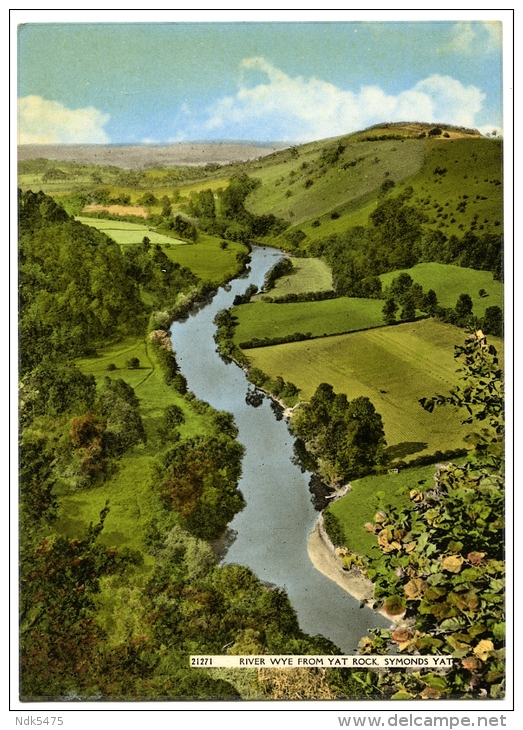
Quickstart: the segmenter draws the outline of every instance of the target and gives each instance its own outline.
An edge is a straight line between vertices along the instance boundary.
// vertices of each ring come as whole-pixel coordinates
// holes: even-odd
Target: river
[[[243,472],[239,487],[248,505],[230,523],[230,544],[222,562],[247,566],[264,582],[285,589],[296,612],[302,629],[311,635],[322,634],[347,653],[353,653],[369,628],[390,625],[383,617],[360,604],[335,583],[316,570],[308,557],[307,540],[319,515],[312,505],[309,489],[310,473],[303,473],[293,462],[293,439],[284,420],[277,420],[268,397],[256,408],[247,404],[245,398],[248,390],[252,388],[242,370],[233,363],[227,364],[218,355],[213,337],[216,329],[213,320],[217,312],[231,306],[235,295],[244,293],[250,283],[262,287],[266,272],[282,257],[281,251],[257,246],[253,248],[250,269],[246,276],[234,280],[225,288],[221,288],[211,302],[193,314],[184,322],[175,322],[171,328],[173,347],[182,372],[187,379],[190,391],[217,409],[232,413],[239,431],[238,439],[244,446]]]

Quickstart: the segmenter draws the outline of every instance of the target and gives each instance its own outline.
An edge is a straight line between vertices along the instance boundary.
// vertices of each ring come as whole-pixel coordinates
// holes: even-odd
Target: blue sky
[[[164,143],[223,139],[304,142],[352,132],[382,121],[420,121],[446,123],[478,128],[485,133],[502,129],[501,70],[502,27],[500,22],[442,21],[391,22],[81,23],[27,23],[18,29],[19,142],[24,143]]]

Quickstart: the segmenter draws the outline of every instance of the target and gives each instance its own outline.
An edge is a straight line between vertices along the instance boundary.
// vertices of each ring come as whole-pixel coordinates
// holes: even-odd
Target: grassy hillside
[[[447,392],[458,382],[453,346],[463,341],[463,332],[454,326],[430,319],[412,323],[308,341],[249,350],[248,355],[252,365],[274,377],[278,375],[300,387],[301,399],[308,400],[321,382],[331,383],[337,393],[345,393],[350,400],[360,396],[367,396],[382,416],[388,445],[397,447],[394,453],[401,458],[463,447],[467,428],[461,424],[462,415],[450,407],[437,409],[432,415],[423,410],[418,402],[420,398]],[[502,343],[495,338],[490,338],[500,352]]]
[[[348,138],[334,142],[297,148],[299,154],[288,160],[289,154],[280,153],[274,164],[264,164],[250,173],[262,181],[262,186],[251,194],[248,200],[248,209],[257,214],[270,210],[276,215],[296,224],[322,215],[327,211],[334,210],[378,189],[386,176],[400,180],[412,175],[420,168],[423,162],[425,143],[421,140],[392,140],[381,142],[350,142]]]
[[[383,325],[382,301],[374,299],[358,299],[342,297],[324,301],[278,304],[270,304],[263,301],[241,305],[234,309],[234,313],[238,318],[238,325],[235,331],[235,343],[239,343],[257,338],[261,339],[282,337],[296,333],[310,333],[311,338],[366,329]]]
[[[154,350],[146,338],[135,337],[100,350],[96,357],[86,358],[77,361],[77,365],[85,374],[94,375],[98,384],[103,384],[104,378],[122,379],[132,387],[140,400],[140,410],[147,438],[146,444],[137,446],[119,460],[118,469],[111,477],[100,484],[83,491],[74,490],[60,495],[61,508],[57,526],[58,531],[74,537],[80,527],[96,521],[106,499],[110,500],[111,510],[108,516],[102,538],[105,544],[123,546],[144,551],[145,532],[150,528],[150,521],[161,511],[158,499],[151,488],[153,483],[155,459],[165,446],[159,432],[166,406],[177,405],[183,412],[185,421],[179,427],[181,438],[190,438],[198,435],[207,436],[214,432],[209,418],[197,413],[183,397],[165,383],[164,373],[160,369]],[[140,362],[140,369],[129,369],[125,363],[133,357],[137,357]],[[117,369],[108,371],[109,364],[114,364]]]
[[[463,293],[469,294],[473,302],[473,311],[476,316],[484,317],[486,307],[497,306],[503,309],[503,292],[504,288],[501,282],[494,280],[492,273],[485,271],[480,271],[447,264],[434,263],[419,264],[407,270],[402,270],[410,275],[413,281],[420,284],[425,292],[432,289],[436,292],[440,306],[449,308],[455,306],[459,296]],[[379,276],[385,289],[402,271],[397,271]],[[480,296],[479,291],[485,289],[486,295]]]

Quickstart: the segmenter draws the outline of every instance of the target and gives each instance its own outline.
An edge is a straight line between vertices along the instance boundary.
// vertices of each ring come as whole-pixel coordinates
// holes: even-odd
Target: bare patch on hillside
[[[118,215],[131,215],[145,218],[148,216],[148,212],[144,207],[140,206],[107,205],[109,206],[94,204],[85,206],[82,210],[82,212],[90,212],[88,213],[105,211],[111,214]]]

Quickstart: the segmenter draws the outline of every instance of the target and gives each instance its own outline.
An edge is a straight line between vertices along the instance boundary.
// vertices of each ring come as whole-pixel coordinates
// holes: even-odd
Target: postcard
[[[503,50],[510,42],[506,13],[460,17],[450,11],[407,17],[391,14],[230,19],[178,20],[176,13],[108,16],[45,11],[17,26],[18,235],[20,670],[17,707],[97,709],[112,703],[133,703],[131,708],[205,706],[278,708],[280,702],[341,708],[340,725],[350,725],[352,708],[400,708],[403,713],[481,707],[504,711],[512,682],[507,673],[506,524],[506,440],[505,368],[512,337],[505,276],[512,257],[511,229],[505,218],[508,122],[503,116]]]

